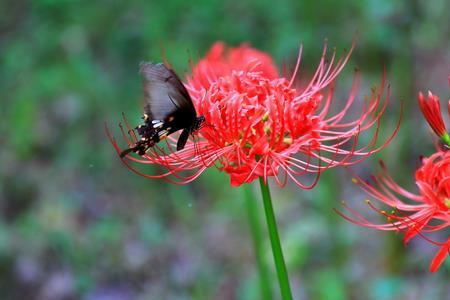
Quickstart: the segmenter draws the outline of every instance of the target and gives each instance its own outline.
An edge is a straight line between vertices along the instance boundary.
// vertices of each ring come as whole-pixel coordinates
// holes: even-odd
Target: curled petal
[[[442,264],[444,260],[450,253],[450,239],[448,239],[441,247],[433,259],[430,265],[430,272],[436,272]]]

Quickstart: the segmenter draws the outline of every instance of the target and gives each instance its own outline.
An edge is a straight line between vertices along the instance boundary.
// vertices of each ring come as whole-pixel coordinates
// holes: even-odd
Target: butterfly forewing
[[[171,117],[176,117],[178,124],[181,128],[185,126],[189,126],[196,118],[196,113],[191,99],[186,89],[177,75],[163,64],[141,63],[140,72],[143,78],[145,99],[146,103],[143,111],[153,120],[166,120]]]

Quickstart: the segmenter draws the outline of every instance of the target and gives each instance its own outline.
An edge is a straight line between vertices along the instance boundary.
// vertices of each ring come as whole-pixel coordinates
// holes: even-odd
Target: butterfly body
[[[143,77],[144,89],[144,95],[146,102],[144,109],[144,123],[135,128],[141,138],[131,147],[125,150],[121,153],[121,157],[126,156],[129,152],[134,152],[140,155],[144,155],[147,150],[171,134],[182,129],[183,130],[177,142],[177,150],[183,149],[190,135],[200,128],[204,120],[203,116],[197,117],[195,109],[189,94],[179,78],[174,71],[170,69],[163,64],[156,64],[145,62],[140,65],[140,73]]]

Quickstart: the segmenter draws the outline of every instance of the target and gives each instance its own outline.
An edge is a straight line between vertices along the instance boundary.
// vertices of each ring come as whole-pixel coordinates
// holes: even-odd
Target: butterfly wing
[[[176,118],[176,129],[180,129],[188,126],[194,122],[196,117],[196,113],[191,99],[186,89],[179,78],[174,71],[168,68],[163,63],[155,64],[147,62],[142,62],[140,68],[140,73],[143,79],[144,92],[146,103],[143,111],[148,115],[151,120],[158,120],[167,121]]]

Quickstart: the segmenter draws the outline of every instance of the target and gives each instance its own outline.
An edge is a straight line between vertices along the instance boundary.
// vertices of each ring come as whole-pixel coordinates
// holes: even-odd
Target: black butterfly
[[[155,64],[148,62],[142,62],[140,65],[140,73],[143,79],[144,93],[146,103],[144,107],[144,123],[135,128],[141,137],[132,147],[121,152],[120,156],[123,157],[129,153],[134,152],[140,155],[144,155],[148,149],[171,134],[183,128],[177,142],[177,151],[183,149],[188,139],[189,135],[197,131],[205,120],[204,116],[197,116],[194,106],[187,90],[175,72],[161,63]]]

